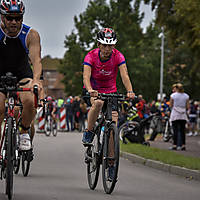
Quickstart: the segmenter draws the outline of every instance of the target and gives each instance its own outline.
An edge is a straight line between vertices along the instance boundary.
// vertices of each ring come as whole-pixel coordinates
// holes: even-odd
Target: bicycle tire
[[[18,174],[20,168],[20,164],[21,158],[19,155],[15,162],[14,169],[14,173],[17,174]]]
[[[12,118],[8,118],[7,122],[8,126],[6,134],[7,139],[6,154],[6,160],[7,158],[6,167],[6,194],[8,195],[8,199],[11,200],[13,195],[13,174],[14,166],[13,161],[14,157],[13,148],[13,133],[12,135],[13,129],[13,120]]]
[[[119,140],[118,131],[116,126],[114,122],[113,123],[112,122],[106,131],[105,136],[103,147],[103,154],[102,171],[102,175],[104,191],[108,194],[110,194],[113,192],[115,185],[117,181],[119,164]],[[114,142],[114,155],[113,157],[109,157],[109,141],[110,137],[112,137]],[[109,167],[112,165],[114,167],[112,180],[109,180],[108,173]]]
[[[15,159],[14,168],[14,173],[17,174],[18,174],[20,167],[21,157],[21,153],[19,151],[19,147],[18,149],[19,145],[19,139],[20,141],[19,136],[19,132],[17,132],[16,136],[17,140],[16,141],[18,142],[16,142],[18,150],[18,155],[16,161]]]
[[[96,188],[98,181],[100,169],[100,159],[99,154],[100,148],[99,137],[99,133],[95,134],[91,147],[90,145],[87,150],[87,155],[90,156],[91,160],[88,162],[87,163],[87,173],[88,183],[91,190],[94,190]]]
[[[134,125],[134,127],[139,126],[139,123],[135,121],[128,121],[130,122],[126,122],[122,124],[119,128],[118,133],[119,131],[119,138],[122,142],[126,144],[130,142],[129,141],[126,137],[122,137],[126,134],[125,133],[129,127],[133,127]]]
[[[51,124],[51,120],[47,120],[49,119],[45,120],[45,134],[48,138],[51,134],[51,129],[52,131]]]
[[[58,130],[57,129],[57,122],[56,125],[54,121],[53,124],[53,126],[52,133],[55,138],[57,135]]]
[[[123,137],[125,132],[125,130],[127,127],[127,123],[125,123],[120,126],[118,132],[119,130],[119,138],[122,142],[123,141]]]
[[[28,176],[29,171],[30,167],[30,161],[28,161],[28,153],[30,152],[26,151],[22,151],[22,162],[21,160],[22,166],[22,170],[23,176],[26,176],[24,177]]]

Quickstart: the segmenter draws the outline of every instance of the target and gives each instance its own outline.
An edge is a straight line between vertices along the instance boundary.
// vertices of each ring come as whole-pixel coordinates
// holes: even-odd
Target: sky
[[[30,26],[34,29],[37,30],[40,35],[41,41],[42,51],[41,53],[42,57],[49,55],[53,58],[63,58],[64,54],[66,50],[64,46],[65,35],[70,35],[72,30],[75,29],[74,22],[74,15],[79,16],[80,13],[84,12],[87,7],[89,0],[23,0],[25,5],[24,23]],[[144,28],[149,25],[149,22],[153,19],[154,15],[149,6],[145,6],[141,6],[141,11],[145,12],[145,17],[142,23],[142,27]]]

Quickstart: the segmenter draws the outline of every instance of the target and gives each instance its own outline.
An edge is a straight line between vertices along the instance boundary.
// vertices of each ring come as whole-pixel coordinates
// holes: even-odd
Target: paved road
[[[24,177],[20,174],[15,177],[14,200],[64,200],[68,199],[73,200],[111,200],[109,199],[121,200],[186,200],[190,199],[195,200],[199,200],[200,196],[199,188],[200,186],[200,182],[183,178],[137,164],[133,164],[127,160],[120,158],[120,176],[114,192],[110,195],[104,194],[101,178],[95,191],[88,190],[86,175],[86,170],[83,158],[84,149],[81,144],[81,133],[60,133],[56,138],[52,136],[48,137],[37,134],[34,144],[35,144],[35,158],[32,164],[31,172],[29,177]],[[0,181],[0,200],[7,200],[6,196],[4,195],[5,187],[4,181]]]

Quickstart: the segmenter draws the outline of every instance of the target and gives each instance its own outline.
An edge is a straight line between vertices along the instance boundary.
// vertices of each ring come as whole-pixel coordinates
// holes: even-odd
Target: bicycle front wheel
[[[51,120],[48,116],[48,118],[45,122],[45,134],[46,136],[50,136],[52,130],[52,126],[51,123],[52,125]]]
[[[87,172],[88,182],[90,189],[94,190],[96,187],[98,181],[100,166],[100,158],[99,153],[100,149],[99,136],[96,134],[95,134],[92,145],[87,148],[86,157],[87,168]]]
[[[21,154],[19,150],[19,140],[20,142],[19,136],[19,132],[17,132],[16,137],[16,142],[17,148],[16,146],[18,154],[18,155],[15,160],[14,165],[14,173],[17,174],[18,174],[20,167],[21,158]]]
[[[53,128],[52,133],[55,138],[57,135],[57,130],[58,132],[57,127],[57,122],[53,122]]]
[[[116,126],[115,123],[112,123],[108,129],[106,130],[103,148],[103,157],[102,170],[103,184],[104,190],[107,194],[111,194],[114,189],[115,185],[117,181],[118,174],[119,160],[119,140],[118,131]]]
[[[6,161],[7,159],[6,166],[6,193],[8,196],[8,198],[9,200],[12,199],[13,193],[13,174],[14,166],[13,162],[14,158],[14,149],[12,133],[13,133],[13,122],[12,118],[9,118],[7,122],[8,123],[8,127],[6,133],[7,140],[6,153]]]

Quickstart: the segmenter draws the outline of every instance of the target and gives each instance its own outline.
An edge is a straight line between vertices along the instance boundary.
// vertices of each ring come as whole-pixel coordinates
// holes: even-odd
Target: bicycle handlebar
[[[23,83],[17,82],[17,77],[12,74],[11,72],[7,72],[6,75],[1,76],[0,79],[0,84],[1,84],[0,88],[0,92],[8,93],[13,92],[23,92],[32,91],[32,88],[21,88],[20,86],[27,84],[30,81],[27,81]],[[35,100],[34,105],[35,103],[35,108],[39,107],[38,106],[38,87],[39,86],[35,85],[33,87],[34,98]]]
[[[116,93],[98,93],[98,96],[96,98],[104,100],[110,97],[111,98],[117,98],[119,102],[120,101],[126,101],[126,100],[131,98],[127,97],[127,95]],[[84,97],[88,97],[90,98],[91,96],[89,92],[88,91]],[[135,101],[137,98],[137,96],[135,96],[134,99]]]

